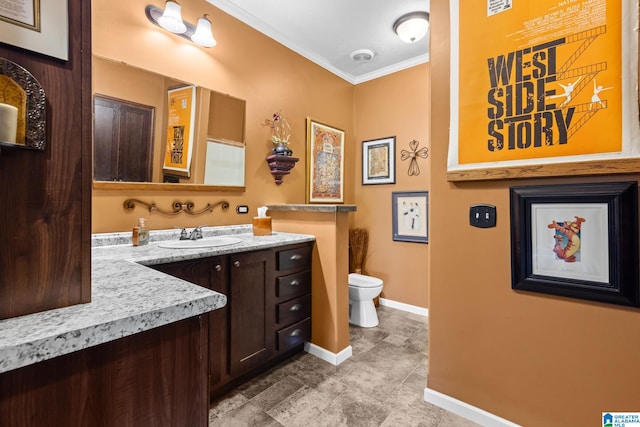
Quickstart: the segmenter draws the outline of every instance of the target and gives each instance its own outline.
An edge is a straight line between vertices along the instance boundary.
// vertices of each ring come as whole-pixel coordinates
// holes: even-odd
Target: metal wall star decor
[[[428,158],[428,148],[424,147],[425,148],[418,149],[419,143],[417,140],[412,140],[409,145],[411,151],[401,150],[401,160],[405,160],[410,159],[410,162],[408,172],[408,176],[416,176],[420,174],[420,169],[417,161],[417,157],[424,158]]]

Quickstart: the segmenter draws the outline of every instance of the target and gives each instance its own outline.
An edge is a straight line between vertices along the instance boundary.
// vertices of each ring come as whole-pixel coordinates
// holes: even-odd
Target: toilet
[[[373,298],[377,297],[381,292],[383,288],[383,281],[378,278],[351,272],[348,279],[349,293],[349,322],[360,327],[373,327],[377,326],[379,322],[375,307],[373,302]]]

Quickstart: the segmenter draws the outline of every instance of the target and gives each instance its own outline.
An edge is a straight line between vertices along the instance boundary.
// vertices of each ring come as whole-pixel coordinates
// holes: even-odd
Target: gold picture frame
[[[0,6],[0,30],[3,42],[8,44],[56,58],[67,61],[69,57],[69,23],[68,0],[20,0],[8,3],[9,7],[14,2],[17,7],[12,8]]]
[[[343,203],[344,199],[344,147],[345,131],[336,128],[307,117],[307,148],[306,203]]]

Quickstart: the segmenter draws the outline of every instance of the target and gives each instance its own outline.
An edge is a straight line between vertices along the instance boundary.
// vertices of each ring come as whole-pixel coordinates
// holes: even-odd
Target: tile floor
[[[380,305],[378,309],[380,324],[375,328],[349,327],[353,356],[337,367],[304,352],[246,383],[214,402],[209,414],[209,426],[380,426],[472,427],[478,424],[423,401],[423,394],[426,382],[427,356],[427,318]]]

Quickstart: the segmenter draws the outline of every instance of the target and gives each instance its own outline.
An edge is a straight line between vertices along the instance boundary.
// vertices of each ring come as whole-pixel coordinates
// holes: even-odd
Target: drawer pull
[[[300,329],[296,329],[290,333],[291,338],[292,337],[296,337],[298,336],[303,332]]]
[[[223,269],[222,268],[220,264],[216,264],[218,265],[214,265],[216,266],[214,267],[215,271],[219,272]]]
[[[240,262],[237,260],[233,262],[234,267],[236,267],[236,268],[240,266]]]
[[[289,284],[289,286],[299,286],[301,282],[297,279],[292,280]]]
[[[289,309],[290,312],[297,312],[301,310],[302,306],[300,304],[296,304],[292,306]]]
[[[302,259],[302,255],[298,254],[294,254],[290,256],[290,260],[293,261],[297,261],[301,259]]]

